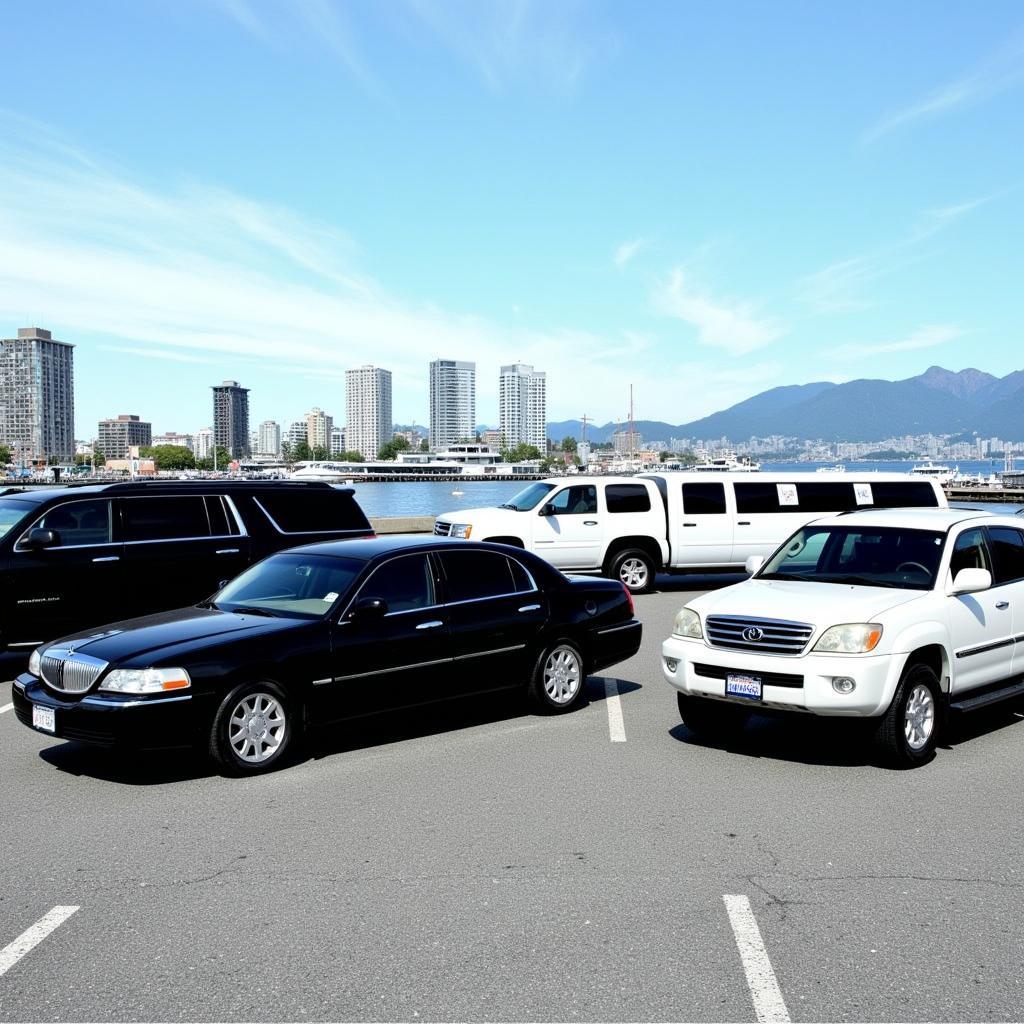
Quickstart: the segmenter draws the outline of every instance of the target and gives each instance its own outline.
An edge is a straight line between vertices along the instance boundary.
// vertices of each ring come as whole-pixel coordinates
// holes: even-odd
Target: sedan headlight
[[[99,687],[99,691],[140,694],[144,694],[189,688],[191,684],[189,674],[182,668],[148,668],[131,670],[125,669],[110,672]]]
[[[673,627],[673,635],[690,638],[703,639],[703,634],[699,615],[689,607],[683,607],[676,616]]]
[[[28,673],[37,677],[41,677],[41,656],[42,648],[37,648],[31,653],[28,665]]]
[[[452,524],[449,534],[450,537],[465,539],[469,539],[472,531],[472,524]]]
[[[826,653],[866,653],[872,651],[881,639],[883,628],[881,624],[873,623],[852,623],[832,626],[824,632],[814,647],[814,651]]]

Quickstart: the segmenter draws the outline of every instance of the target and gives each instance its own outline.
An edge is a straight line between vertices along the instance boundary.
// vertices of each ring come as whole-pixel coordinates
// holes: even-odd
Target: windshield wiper
[[[758,579],[779,580],[797,580],[813,582],[820,582],[821,578],[812,574],[792,573],[772,573],[770,574],[763,574],[757,577]]]
[[[507,503],[503,503],[498,506],[500,508],[505,508],[514,510],[519,511],[519,508],[513,504]]]
[[[210,599],[206,599],[197,603],[195,607],[202,608],[210,608],[219,610],[218,605],[214,601]]]
[[[877,577],[869,577],[861,575],[844,575],[829,577],[824,581],[844,584],[869,586],[889,588],[896,588],[900,585],[891,581],[878,579]]]
[[[237,614],[247,614],[266,617],[279,617],[277,612],[271,610],[266,608],[254,606],[243,606],[232,607],[230,611]]]

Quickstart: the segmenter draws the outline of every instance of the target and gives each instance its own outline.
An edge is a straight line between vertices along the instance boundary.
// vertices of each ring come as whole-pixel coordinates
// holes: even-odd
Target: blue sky
[[[934,364],[1003,374],[1023,367],[1020,290],[1024,274],[1024,12],[1019,3],[587,3],[570,0],[179,0],[171,5],[104,0],[6,5],[0,35],[5,58],[0,110],[0,337],[32,322],[76,344],[77,436],[92,437],[99,417],[135,411],[158,430],[194,431],[211,421],[210,385],[230,377],[251,388],[251,416],[289,422],[315,404],[344,419],[344,369],[370,362],[393,370],[396,421],[427,420],[427,363],[436,356],[477,361],[479,421],[495,423],[498,366],[522,360],[548,372],[549,418],[625,419],[632,383],[637,417],[684,423],[772,386],[819,380],[911,376]]]

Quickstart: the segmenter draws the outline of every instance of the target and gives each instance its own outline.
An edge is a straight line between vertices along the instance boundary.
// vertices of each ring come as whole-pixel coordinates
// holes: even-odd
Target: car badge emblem
[[[742,633],[743,639],[749,642],[756,642],[762,640],[764,635],[763,630],[758,627],[751,626],[745,628]]]

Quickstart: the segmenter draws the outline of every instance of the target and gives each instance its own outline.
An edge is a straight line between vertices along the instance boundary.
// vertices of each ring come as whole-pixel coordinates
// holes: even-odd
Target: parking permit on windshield
[[[326,603],[333,603],[339,596],[337,592],[329,592],[321,599]]]

